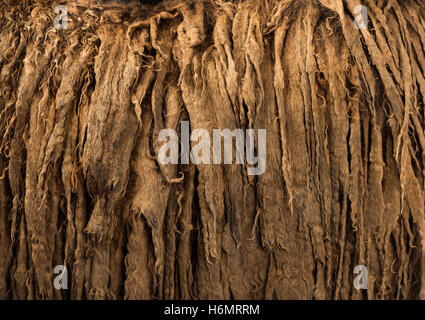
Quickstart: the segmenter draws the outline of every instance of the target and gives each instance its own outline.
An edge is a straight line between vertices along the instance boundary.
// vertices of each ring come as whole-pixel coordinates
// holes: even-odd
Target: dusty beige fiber
[[[138,2],[4,0],[0,1],[0,299],[425,299],[425,239],[424,210],[425,146],[425,5],[423,0],[226,0]],[[248,176],[246,165],[160,165],[158,135],[162,128],[178,129],[182,121],[190,121],[191,129],[247,128],[267,130],[267,171],[261,176]],[[69,290],[57,290],[53,288],[54,266],[65,265],[69,272]],[[354,266],[365,265],[369,272],[368,291],[354,288]],[[57,30],[54,25],[57,4],[65,4],[68,11],[68,30]],[[361,4],[368,8],[369,29],[355,29],[355,7]]]

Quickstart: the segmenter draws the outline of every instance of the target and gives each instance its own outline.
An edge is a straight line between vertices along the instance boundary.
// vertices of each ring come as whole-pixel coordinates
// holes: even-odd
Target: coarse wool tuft
[[[423,0],[306,0],[104,1],[71,1],[1,0],[0,11],[0,299],[425,299],[425,227],[424,223],[425,133],[425,5]],[[160,164],[158,134],[164,127],[179,130],[182,121],[189,121],[191,130],[220,128],[267,129],[267,171],[260,176],[248,176],[247,165]],[[368,267],[368,291],[353,287],[354,270],[359,264]],[[55,266],[67,266],[68,290],[54,289]],[[56,29],[57,5],[66,5],[68,29]],[[355,28],[358,5],[368,8],[368,28]]]

